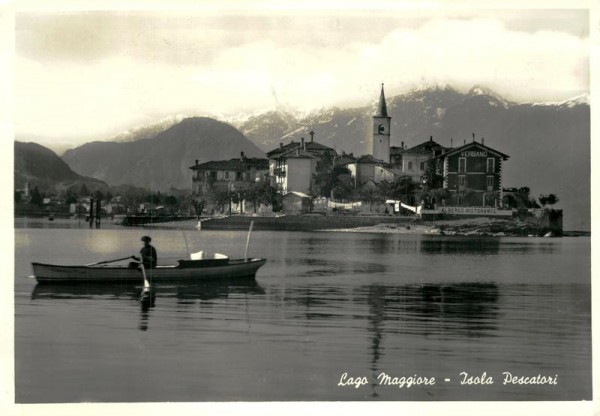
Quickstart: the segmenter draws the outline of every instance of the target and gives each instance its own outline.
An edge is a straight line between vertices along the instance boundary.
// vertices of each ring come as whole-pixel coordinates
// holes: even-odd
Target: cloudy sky
[[[484,85],[515,101],[559,101],[589,91],[589,16],[586,10],[516,10],[454,11],[439,9],[422,12],[407,10],[262,10],[178,10],[171,11],[20,11],[15,18],[16,61],[15,106],[16,136],[21,140],[77,144],[94,139],[105,139],[124,130],[156,121],[171,114],[214,115],[222,118],[280,108],[308,111],[326,106],[363,105],[377,98],[380,83],[385,81],[387,96],[434,84],[448,84],[464,91],[476,84]]]

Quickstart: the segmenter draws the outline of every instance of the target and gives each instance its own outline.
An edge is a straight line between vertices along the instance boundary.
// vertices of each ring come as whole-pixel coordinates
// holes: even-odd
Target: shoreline
[[[550,231],[546,228],[529,221],[521,221],[517,219],[503,219],[484,217],[479,217],[433,221],[424,221],[411,217],[371,216],[335,216],[313,215],[296,215],[292,216],[270,217],[236,216],[202,220],[200,230],[247,230],[251,221],[254,221],[254,230],[310,231],[397,234],[413,234],[451,236],[490,236],[494,237],[509,236],[527,237],[532,236],[558,236],[562,234],[553,232],[548,235]],[[158,223],[141,225],[142,228],[181,229],[190,229],[198,230],[196,220],[187,220],[183,221]],[[578,231],[563,231],[562,236],[576,237],[581,236],[591,236],[591,231]]]

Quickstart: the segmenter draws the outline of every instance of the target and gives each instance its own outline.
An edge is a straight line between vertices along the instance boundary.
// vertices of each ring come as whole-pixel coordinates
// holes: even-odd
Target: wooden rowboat
[[[184,260],[179,260],[177,265],[158,266],[151,269],[144,269],[149,283],[187,282],[192,283],[207,279],[254,277],[258,269],[266,263],[266,259],[259,258],[237,259],[222,259]],[[37,263],[32,263],[34,275],[39,283],[76,283],[80,282],[95,283],[130,283],[143,284],[143,279],[142,269],[136,267],[96,265],[90,266],[78,266],[56,265]]]

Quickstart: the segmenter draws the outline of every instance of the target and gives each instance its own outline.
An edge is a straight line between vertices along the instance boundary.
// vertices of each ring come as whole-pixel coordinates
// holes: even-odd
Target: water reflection
[[[289,258],[284,260],[287,267],[307,266],[308,270],[298,271],[295,273],[295,277],[326,276],[331,276],[355,274],[376,274],[385,273],[387,269],[385,264],[361,261],[343,260],[326,259],[306,257],[307,258]]]
[[[424,235],[420,241],[419,250],[421,253],[432,254],[473,255],[471,254],[484,255],[511,252],[522,254],[540,253],[547,254],[553,254],[557,249],[557,244],[547,239],[538,239],[523,241],[510,241],[497,237],[464,237],[460,236],[446,237],[432,236]],[[533,240],[536,244],[531,244]]]
[[[426,236],[422,240],[420,246],[420,252],[428,254],[436,254],[471,255],[475,252],[477,255],[492,254],[498,254],[502,241],[498,238],[464,238],[460,237],[436,238]]]
[[[148,289],[142,289],[139,300],[141,308],[140,321],[139,329],[142,331],[147,331],[148,329],[149,315],[150,309],[156,306],[155,299],[156,301],[156,293],[155,289],[152,288]]]
[[[96,301],[107,300],[125,300],[138,302],[140,311],[140,321],[139,330],[148,331],[151,311],[161,299],[175,298],[178,305],[187,305],[212,299],[225,298],[234,293],[255,294],[261,295],[265,293],[264,289],[253,278],[233,278],[221,280],[209,280],[195,284],[175,285],[154,285],[148,289],[132,284],[37,284],[31,294],[31,300],[92,300]]]

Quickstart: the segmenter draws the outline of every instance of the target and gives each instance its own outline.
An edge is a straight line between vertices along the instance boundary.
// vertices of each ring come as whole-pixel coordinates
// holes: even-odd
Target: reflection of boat
[[[225,297],[232,293],[264,294],[264,290],[252,276],[244,278],[239,278],[204,280],[194,284],[181,285],[159,284],[155,285],[149,290],[140,289],[141,284],[134,284],[106,283],[100,284],[94,283],[78,284],[71,284],[67,283],[58,285],[37,284],[31,294],[31,299],[127,299],[138,300],[150,296],[158,296],[162,298],[175,298],[184,300],[197,299],[209,299]]]
[[[257,258],[241,259],[217,258],[219,259],[187,260],[179,260],[178,265],[160,266],[145,270],[149,283],[173,282],[192,283],[207,279],[233,278],[254,276],[259,268],[266,263],[266,259]],[[143,282],[142,270],[136,267],[95,265],[91,266],[75,266],[53,265],[37,263],[32,263],[34,275],[39,283],[74,283],[83,282],[106,283],[138,283]]]

